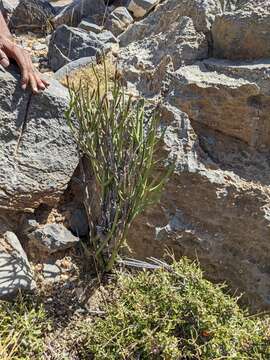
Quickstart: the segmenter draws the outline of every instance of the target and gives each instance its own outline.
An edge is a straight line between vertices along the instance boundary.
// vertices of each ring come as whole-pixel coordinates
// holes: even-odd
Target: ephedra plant
[[[156,110],[146,117],[144,100],[135,100],[128,94],[115,74],[114,80],[109,82],[106,75],[106,67],[104,65],[105,83],[100,81],[100,76],[92,69],[95,75],[97,85],[95,89],[91,89],[91,84],[76,86],[69,83],[70,99],[70,105],[66,115],[70,127],[81,151],[86,157],[87,167],[91,169],[92,181],[85,183],[86,190],[85,205],[88,214],[90,230],[89,238],[91,250],[95,260],[96,266],[99,272],[106,272],[111,270],[118,257],[120,249],[125,245],[128,231],[134,219],[147,207],[156,202],[172,170],[172,165],[164,170],[161,175],[157,175],[156,169],[160,160],[156,155],[157,145],[160,140],[159,131],[159,117]],[[82,166],[83,176],[85,177],[86,167]]]

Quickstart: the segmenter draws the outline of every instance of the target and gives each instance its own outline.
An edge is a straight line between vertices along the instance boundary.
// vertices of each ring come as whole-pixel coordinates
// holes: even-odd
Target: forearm
[[[11,34],[4,18],[0,10],[0,36],[11,37]]]

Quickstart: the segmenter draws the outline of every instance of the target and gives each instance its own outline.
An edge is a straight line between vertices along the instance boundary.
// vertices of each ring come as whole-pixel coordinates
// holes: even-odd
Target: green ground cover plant
[[[252,359],[265,360],[270,359],[270,339],[269,318],[261,318],[249,315],[247,311],[241,309],[237,304],[237,300],[224,293],[224,286],[215,285],[204,279],[201,271],[198,266],[185,258],[168,266],[151,271],[141,271],[135,274],[118,273],[118,279],[117,286],[111,290],[112,298],[104,308],[106,314],[84,329],[85,335],[84,347],[88,355],[93,354],[95,360],[139,360],[164,359],[169,360],[192,359],[211,360],[232,359],[243,360]]]
[[[42,359],[42,355],[44,350],[44,335],[49,325],[43,306],[35,303],[29,298],[19,296],[15,301],[10,302],[4,301],[0,301],[0,360],[23,360]]]

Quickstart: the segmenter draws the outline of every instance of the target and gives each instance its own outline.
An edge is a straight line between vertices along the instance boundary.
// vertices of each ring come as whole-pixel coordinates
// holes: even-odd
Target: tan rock
[[[225,66],[223,66],[223,73],[218,71],[219,62],[213,60],[212,63],[207,61],[194,65],[183,67],[171,75],[171,85],[172,91],[170,97],[173,104],[187,113],[191,119],[207,126],[222,133],[239,139],[245,142],[254,148],[264,150],[268,148],[270,144],[270,124],[269,120],[270,104],[269,92],[265,90],[265,82],[269,80],[270,72],[270,67],[268,63],[264,64],[231,64],[230,70],[224,71]]]
[[[245,292],[243,300],[254,309],[270,308],[270,294],[269,281],[270,277],[269,264],[270,244],[268,240],[270,233],[270,182],[269,155],[252,150],[249,146],[238,140],[213,130],[195,121],[191,121],[178,109],[166,103],[161,120],[167,125],[164,142],[168,157],[176,159],[176,169],[162,197],[161,204],[150,210],[137,219],[129,235],[129,244],[133,250],[133,257],[145,258],[149,256],[163,257],[167,250],[174,253],[177,258],[184,255],[199,260],[205,273],[211,280],[220,282],[226,281],[234,291]]]
[[[191,18],[194,24],[196,31],[208,34],[216,14],[222,13],[222,8],[219,2],[215,0],[208,0],[204,1],[196,0],[168,0],[157,6],[155,10],[141,21],[136,22],[131,26],[119,37],[121,46],[126,46],[132,42],[141,40],[157,34],[161,34],[168,31],[175,22],[179,22],[179,19],[184,16]]]
[[[269,2],[258,2],[255,6],[254,3],[248,3],[239,10],[235,12],[225,13],[216,17],[212,27],[213,46],[214,56],[219,58],[234,59],[242,59],[242,60],[266,58],[270,56],[270,44],[269,40],[270,32],[270,7]]]
[[[133,42],[126,47],[121,49],[118,56],[119,66],[125,80],[138,90],[142,95],[147,96],[155,94],[161,91],[162,84],[166,71],[166,66],[170,64],[175,70],[184,64],[189,64],[193,63],[197,60],[207,58],[208,54],[208,44],[205,35],[196,31],[192,19],[188,17],[179,17],[178,20],[167,26],[162,33],[152,34],[140,41]]]

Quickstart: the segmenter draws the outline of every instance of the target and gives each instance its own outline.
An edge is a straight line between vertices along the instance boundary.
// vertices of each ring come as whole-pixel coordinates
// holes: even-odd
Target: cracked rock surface
[[[57,202],[60,196],[66,188],[78,163],[78,157],[74,141],[64,117],[64,112],[68,103],[68,94],[66,89],[56,81],[50,79],[51,85],[47,90],[37,96],[33,96],[28,92],[21,91],[18,72],[14,69],[7,71],[1,68],[0,73],[0,157],[1,161],[0,184],[0,208],[25,211],[37,208],[42,203],[53,205]]]

